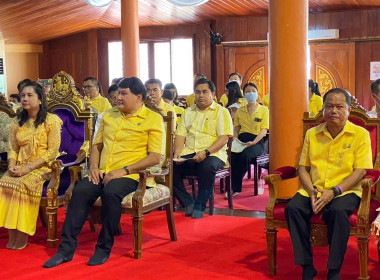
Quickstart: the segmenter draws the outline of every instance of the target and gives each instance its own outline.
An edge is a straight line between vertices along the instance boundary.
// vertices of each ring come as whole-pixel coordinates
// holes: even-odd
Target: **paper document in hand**
[[[173,161],[176,162],[184,162],[188,160],[192,160],[194,158],[184,158],[180,157],[182,158],[174,158]]]
[[[231,152],[237,153],[241,153],[247,146],[248,143],[241,142],[239,139],[234,139],[232,143],[231,150]]]

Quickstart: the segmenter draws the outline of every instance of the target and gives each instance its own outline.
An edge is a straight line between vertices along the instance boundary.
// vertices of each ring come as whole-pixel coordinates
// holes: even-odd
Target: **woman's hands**
[[[23,176],[27,174],[32,171],[28,168],[28,164],[24,164],[20,165],[12,165],[8,167],[8,169],[10,176],[15,177],[19,177]]]

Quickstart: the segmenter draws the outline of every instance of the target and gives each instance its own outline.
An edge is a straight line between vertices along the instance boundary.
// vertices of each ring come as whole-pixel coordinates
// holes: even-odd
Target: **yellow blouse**
[[[34,125],[34,121],[28,120],[21,128],[18,123],[20,121],[16,118],[12,121],[10,136],[8,158],[14,159],[19,164],[29,163],[41,158],[46,162],[49,166],[51,162],[55,160],[59,153],[59,149],[61,140],[61,128],[62,122],[60,118],[56,115],[48,113],[46,117],[45,123],[41,124],[36,128]]]

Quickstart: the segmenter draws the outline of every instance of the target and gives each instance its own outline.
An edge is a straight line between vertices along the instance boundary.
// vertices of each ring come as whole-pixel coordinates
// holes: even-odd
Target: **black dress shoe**
[[[66,258],[63,254],[59,253],[56,253],[55,255],[43,264],[43,267],[46,268],[50,268],[55,267],[63,263],[68,262],[72,260],[71,258]]]
[[[92,266],[102,265],[103,264],[109,259],[110,255],[104,252],[98,251],[96,251],[92,257],[90,259],[87,264],[87,265]]]

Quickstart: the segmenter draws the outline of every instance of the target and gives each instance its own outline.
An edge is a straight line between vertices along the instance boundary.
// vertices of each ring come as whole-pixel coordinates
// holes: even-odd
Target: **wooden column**
[[[303,125],[302,123],[303,113],[308,110],[307,99],[307,42],[308,20],[308,0],[294,0],[290,1],[276,0],[271,0],[269,3],[269,40],[270,82],[269,86],[270,98],[270,173],[282,166],[294,166],[298,163],[303,143]],[[280,188],[279,196],[285,196],[293,194],[298,185],[296,181]]]
[[[138,10],[138,0],[121,0],[121,37],[123,49],[123,73],[124,77],[139,76],[139,33]]]

